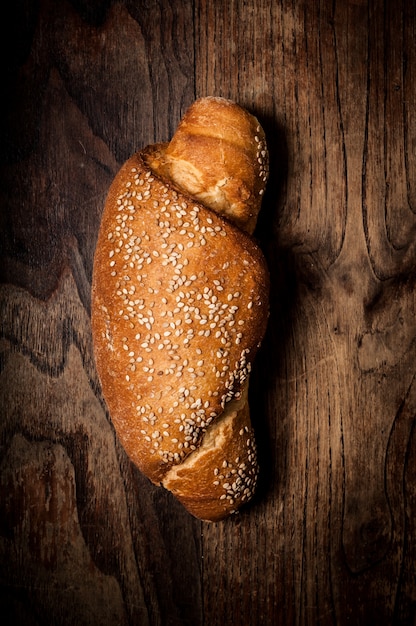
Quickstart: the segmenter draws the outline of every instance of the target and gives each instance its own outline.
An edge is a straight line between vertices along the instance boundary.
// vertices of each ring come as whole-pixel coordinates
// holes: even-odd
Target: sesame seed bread
[[[253,495],[258,475],[256,448],[247,399],[251,365],[264,334],[267,322],[269,279],[264,257],[253,239],[241,227],[251,233],[267,177],[267,152],[262,131],[256,119],[230,101],[208,98],[196,102],[191,109],[193,123],[192,132],[182,124],[176,133],[185,128],[185,136],[174,137],[176,146],[170,151],[170,143],[150,146],[132,156],[121,168],[110,188],[104,211],[95,254],[92,288],[92,329],[96,361],[104,395],[118,436],[130,458],[151,481],[170,490],[194,516],[204,520],[217,521],[234,512]],[[178,145],[196,145],[195,109],[200,105],[204,111],[202,127],[210,142],[199,147],[208,151],[208,156],[192,158],[191,150],[188,171],[192,172],[191,190],[186,192],[188,173],[176,180],[187,151],[184,146],[178,159]],[[255,184],[243,194],[258,197],[242,208],[241,193],[232,195],[233,184],[220,183],[224,191],[219,202],[215,181],[204,174],[209,162],[209,154],[222,179],[232,180],[234,163],[240,189],[249,182],[248,155],[256,175]],[[225,128],[235,111],[237,121],[234,127],[219,151],[212,148],[212,136],[207,129],[209,104],[214,105],[212,124],[221,127],[218,117],[225,106],[227,112]],[[239,119],[245,133],[250,130],[252,148],[242,145],[240,159],[236,155],[236,148],[242,141],[238,129]],[[238,226],[232,223],[234,207]],[[232,158],[225,157],[230,148]]]

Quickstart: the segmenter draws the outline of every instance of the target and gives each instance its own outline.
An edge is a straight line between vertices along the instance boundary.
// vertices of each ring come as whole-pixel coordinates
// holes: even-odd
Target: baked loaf
[[[170,143],[149,146],[131,157],[121,168],[110,188],[104,211],[95,254],[92,289],[92,328],[97,369],[115,429],[129,457],[151,481],[170,490],[195,517],[216,522],[232,513],[253,496],[258,474],[256,447],[248,407],[248,384],[251,365],[267,325],[269,280],[264,258],[252,236],[268,175],[268,157],[264,133],[257,119],[233,102],[219,98],[201,98],[189,108]]]

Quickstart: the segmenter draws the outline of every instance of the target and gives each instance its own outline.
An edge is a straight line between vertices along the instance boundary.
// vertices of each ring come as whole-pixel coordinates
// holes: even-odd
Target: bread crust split
[[[121,168],[110,188],[104,211],[95,254],[92,290],[92,329],[96,362],[103,391],[116,432],[129,457],[151,481],[170,490],[194,516],[207,521],[219,521],[237,510],[253,496],[258,474],[258,466],[254,433],[251,425],[247,397],[251,365],[264,334],[268,317],[269,278],[265,260],[259,248],[247,232],[230,222],[232,200],[226,198],[226,209],[217,213],[184,190],[184,183],[172,179],[172,158],[168,144],[156,144],[134,154]],[[226,109],[236,107],[247,128],[246,111],[226,100]],[[246,230],[251,233],[254,208],[246,211]],[[265,165],[255,162],[259,178],[264,178]],[[194,160],[189,169],[197,168],[200,181],[204,176]],[[242,212],[238,207],[236,222],[241,225]],[[259,134],[259,123],[254,119],[255,133]],[[213,187],[211,178],[205,188]]]

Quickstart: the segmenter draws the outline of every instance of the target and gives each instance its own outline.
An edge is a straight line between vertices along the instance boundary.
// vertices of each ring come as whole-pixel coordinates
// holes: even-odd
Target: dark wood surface
[[[3,32],[1,142],[1,242],[0,601],[1,622],[8,625],[163,626],[373,625],[416,624],[416,67],[416,8],[414,0],[324,0],[144,1],[43,0],[11,3],[1,11]],[[212,525],[193,520],[169,494],[153,486],[131,465],[116,438],[101,393],[93,359],[90,328],[90,286],[94,248],[107,189],[120,164],[144,144],[168,140],[185,108],[197,97],[209,94],[233,98],[258,116],[266,129],[271,156],[271,178],[256,236],[268,260],[272,282],[270,322],[266,338],[255,365],[250,398],[262,465],[261,487],[255,503],[236,518]]]

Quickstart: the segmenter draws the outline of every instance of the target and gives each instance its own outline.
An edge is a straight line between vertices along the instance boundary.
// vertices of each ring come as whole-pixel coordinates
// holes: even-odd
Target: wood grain
[[[319,0],[246,0],[182,3],[178,0],[42,2],[14,4],[4,24],[12,36],[8,54],[0,64],[7,97],[1,121],[1,205],[0,514],[0,608],[4,624],[248,626],[307,624],[408,625],[416,623],[416,288],[416,6],[414,0]],[[254,369],[250,397],[262,464],[261,486],[255,504],[235,518],[212,525],[193,520],[168,493],[151,485],[129,462],[114,433],[95,371],[90,332],[90,286],[93,255],[104,199],[111,180],[121,163],[142,145],[169,139],[182,113],[194,98],[208,93],[233,98],[259,116],[266,130],[271,156],[271,176],[256,236],[269,262],[272,283],[270,324]]]
[[[408,117],[415,96],[410,67],[414,67],[414,16],[394,6],[349,2],[335,4],[261,3],[249,25],[236,17],[223,20],[221,8],[200,18],[212,24],[205,29],[202,49],[221,62],[218,67],[206,62],[199,91],[208,93],[224,74],[240,78],[234,85],[223,82],[222,95],[236,97],[275,121],[284,130],[285,146],[272,146],[277,183],[268,200],[275,212],[273,236],[262,233],[272,270],[276,273],[270,336],[260,360],[262,388],[252,396],[262,395],[273,445],[269,446],[274,479],[269,494],[246,524],[251,538],[249,564],[229,587],[240,597],[230,606],[227,597],[217,615],[227,614],[227,623],[244,623],[240,614],[231,612],[241,603],[243,616],[247,614],[247,589],[257,589],[256,607],[267,606],[266,616],[274,610],[283,623],[392,623],[415,619],[408,590],[415,582],[415,572],[406,568],[406,595],[402,595],[402,557],[399,538],[406,534],[404,519],[408,516],[408,462],[414,424],[415,274],[415,190],[408,164],[415,157],[407,135],[415,136],[415,120]],[[228,536],[211,529],[205,535],[205,552],[218,542],[227,555],[238,549],[232,530]],[[231,52],[242,41],[248,42],[252,63],[247,64],[244,55],[236,58]],[[267,553],[268,586],[255,584]],[[279,173],[283,156],[288,156],[284,181]],[[274,36],[263,26],[266,14]],[[230,579],[228,559],[224,564],[224,576]],[[402,429],[402,445],[396,437],[396,428]],[[260,540],[259,522],[268,540]],[[208,34],[219,32],[221,36],[212,40]],[[259,612],[253,622],[263,623]],[[247,90],[256,84],[255,95]],[[270,555],[264,545],[272,546]]]

